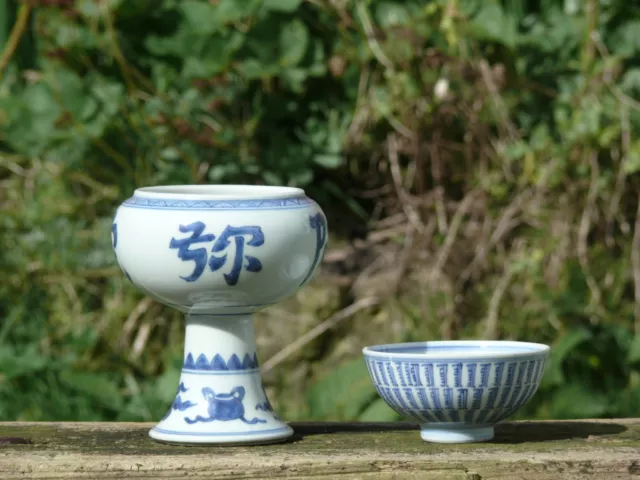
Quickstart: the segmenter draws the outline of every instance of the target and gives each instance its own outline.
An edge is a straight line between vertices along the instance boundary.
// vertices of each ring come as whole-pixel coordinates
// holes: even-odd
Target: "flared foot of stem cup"
[[[177,393],[168,413],[149,433],[150,437],[163,443],[194,444],[255,445],[284,441],[293,434],[292,428],[280,420],[270,404],[263,387],[257,359],[253,321],[251,314],[230,316],[214,315],[196,315],[188,314],[187,319],[184,361]]]
[[[432,443],[472,443],[488,441],[494,439],[494,426],[480,426],[476,427],[470,426],[461,427],[443,426],[438,426],[422,425],[420,433],[421,437],[424,441]]]

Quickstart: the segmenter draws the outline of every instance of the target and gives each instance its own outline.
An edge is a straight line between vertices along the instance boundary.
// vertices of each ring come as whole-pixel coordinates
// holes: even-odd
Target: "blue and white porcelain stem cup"
[[[327,242],[327,223],[322,209],[299,188],[243,185],[181,185],[138,188],[117,210],[112,227],[112,240],[117,260],[127,278],[147,295],[186,314],[186,331],[183,368],[175,399],[164,418],[150,431],[150,436],[157,441],[180,444],[259,444],[283,441],[293,434],[292,428],[278,418],[265,394],[260,373],[254,333],[253,313],[292,295],[310,279],[321,261]]]
[[[510,341],[432,341],[371,346],[363,349],[366,363],[372,380],[378,393],[388,405],[401,415],[420,424],[420,435],[424,441],[438,443],[464,443],[488,441],[494,438],[494,425],[510,416],[530,400],[537,390],[543,375],[550,348],[544,344]]]

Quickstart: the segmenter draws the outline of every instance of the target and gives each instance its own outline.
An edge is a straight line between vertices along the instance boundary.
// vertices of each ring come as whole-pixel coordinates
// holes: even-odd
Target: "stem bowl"
[[[118,208],[112,226],[112,242],[118,263],[126,276],[135,286],[159,302],[185,313],[187,318],[183,367],[176,397],[165,417],[149,433],[157,441],[182,444],[261,444],[284,440],[293,433],[292,429],[278,418],[265,394],[260,374],[254,335],[252,313],[291,295],[308,282],[320,263],[327,243],[327,223],[322,209],[299,188],[240,185],[178,185],[140,188]]]

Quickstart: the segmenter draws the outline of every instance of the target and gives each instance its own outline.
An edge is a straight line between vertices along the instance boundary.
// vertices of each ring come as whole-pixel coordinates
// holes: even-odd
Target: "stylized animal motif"
[[[203,396],[208,402],[208,411],[209,417],[203,417],[199,415],[194,418],[185,417],[185,421],[189,424],[200,422],[224,421],[239,420],[247,424],[266,423],[266,420],[258,418],[249,419],[245,418],[245,410],[242,401],[246,392],[243,386],[233,388],[230,393],[221,393],[217,394],[210,388],[206,387],[202,389]]]

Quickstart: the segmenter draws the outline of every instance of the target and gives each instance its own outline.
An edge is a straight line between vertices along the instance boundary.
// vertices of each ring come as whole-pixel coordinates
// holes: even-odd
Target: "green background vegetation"
[[[139,185],[188,183],[264,183],[302,186],[326,211],[332,236],[322,271],[294,298],[258,315],[258,347],[272,401],[286,419],[394,419],[394,415],[376,396],[359,353],[363,345],[394,341],[467,338],[517,339],[551,343],[553,352],[541,389],[520,416],[530,418],[636,416],[640,407],[640,101],[640,8],[628,1],[338,0],[33,0],[27,3],[0,0],[0,273],[0,420],[157,420],[165,413],[175,393],[182,355],[183,321],[179,314],[148,299],[124,280],[110,247],[110,224],[115,208]]]

